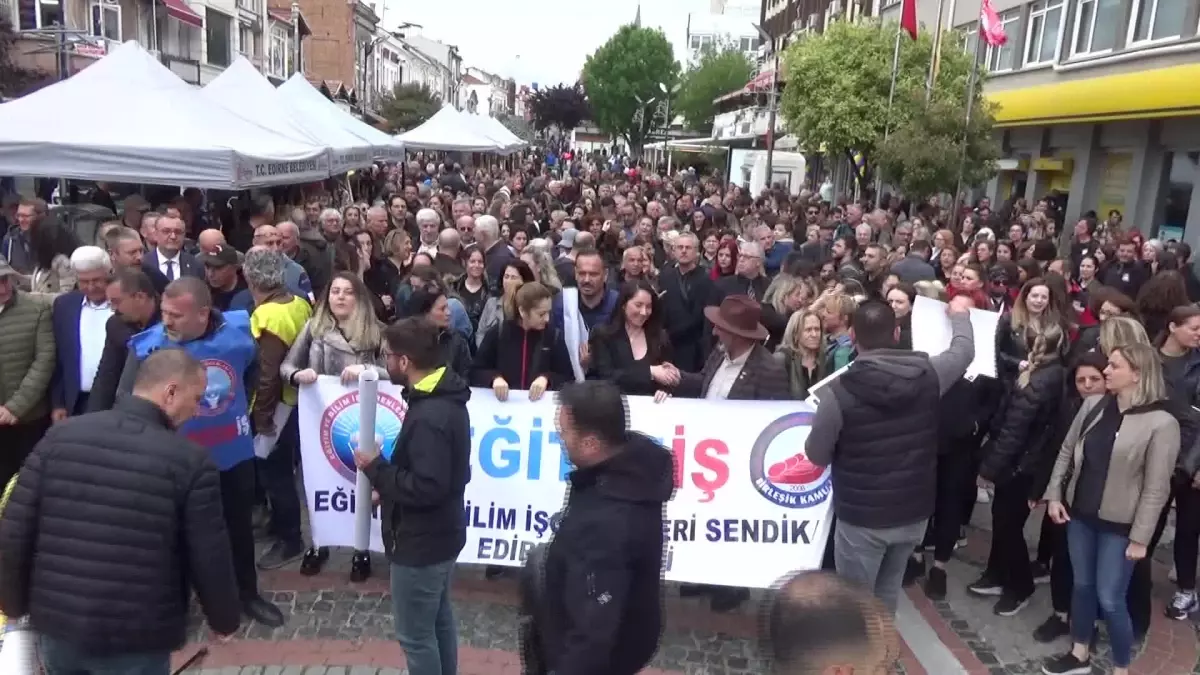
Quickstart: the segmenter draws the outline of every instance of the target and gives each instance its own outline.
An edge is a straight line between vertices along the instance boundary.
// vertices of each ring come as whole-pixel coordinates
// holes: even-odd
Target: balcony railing
[[[171,55],[165,53],[160,55],[161,62],[186,82],[196,85],[200,85],[200,61]]]

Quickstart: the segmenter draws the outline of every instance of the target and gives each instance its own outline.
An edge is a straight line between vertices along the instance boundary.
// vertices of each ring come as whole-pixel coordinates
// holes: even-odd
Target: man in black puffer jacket
[[[973,333],[968,312],[972,303],[968,297],[953,298],[948,309],[952,333],[949,349],[935,356],[895,349],[900,333],[893,310],[882,302],[870,301],[860,305],[854,313],[852,335],[860,355],[843,374],[828,387],[832,395],[821,396],[806,444],[806,457],[817,466],[832,466],[833,507],[837,522],[835,530],[835,564],[838,574],[871,589],[895,613],[907,561],[923,537],[935,504],[939,422],[939,398],[963,376],[974,357]]]
[[[663,528],[665,504],[673,494],[673,458],[667,450],[648,437],[628,431],[625,403],[618,387],[604,380],[569,384],[559,394],[558,426],[562,444],[576,469],[570,475],[570,491],[561,522],[545,557],[543,608],[535,614],[546,671],[558,675],[634,675],[647,664],[656,652],[663,625],[661,581],[665,542]]]
[[[185,645],[189,598],[194,590],[212,630],[223,636],[237,631],[241,612],[228,536],[223,519],[218,473],[207,450],[175,433],[175,427],[192,417],[206,387],[205,369],[183,350],[162,349],[148,357],[141,366],[132,394],[120,400],[114,409],[71,418],[53,427],[26,460],[0,522],[0,611],[12,618],[28,617],[41,640],[41,654],[49,673],[102,672],[169,673],[171,652]]]

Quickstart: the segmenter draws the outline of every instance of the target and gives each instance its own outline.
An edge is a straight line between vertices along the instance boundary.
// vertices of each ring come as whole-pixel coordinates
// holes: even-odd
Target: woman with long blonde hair
[[[280,370],[281,377],[291,385],[312,385],[320,375],[338,376],[347,385],[357,382],[359,375],[367,368],[375,368],[382,374],[386,374],[386,364],[381,350],[383,326],[376,317],[367,287],[355,274],[340,271],[334,275],[310,318],[293,344]],[[368,542],[356,542],[351,571],[351,581],[363,581],[371,575]],[[328,557],[328,547],[310,547],[303,555],[300,572],[305,575],[314,575],[320,572]]]
[[[539,248],[527,246],[520,254],[520,260],[524,261],[534,273],[535,280],[547,287],[556,295],[562,291],[563,286],[551,257],[547,252]]]
[[[776,351],[781,357],[788,376],[792,397],[802,401],[808,397],[810,387],[828,375],[823,351],[825,343],[825,337],[821,315],[813,309],[803,309],[792,314],[788,321],[779,346]]]

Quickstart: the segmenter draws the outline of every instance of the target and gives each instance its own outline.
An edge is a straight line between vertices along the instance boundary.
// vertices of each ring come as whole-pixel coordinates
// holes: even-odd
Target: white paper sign
[[[671,400],[656,405],[650,397],[628,397],[631,427],[661,441],[675,456],[676,493],[667,505],[665,532],[667,539],[666,578],[675,581],[767,588],[792,570],[820,568],[828,534],[832,495],[831,469],[812,466],[802,454],[814,411],[802,402]],[[519,566],[532,546],[550,540],[563,510],[569,465],[555,429],[556,404],[552,395],[531,403],[524,392],[511,392],[507,402],[498,402],[490,390],[474,389],[468,406],[472,425],[471,478],[466,491],[467,542],[458,562]],[[314,544],[352,547],[354,540],[353,495],[356,489],[352,439],[358,438],[358,389],[344,387],[336,377],[322,377],[313,385],[301,387],[299,407],[303,473]],[[376,432],[388,457],[407,410],[397,386],[380,381],[376,404]],[[371,550],[382,551],[378,514],[371,520]]]
[[[914,303],[911,316],[913,350],[927,353],[931,357],[948,350],[953,335],[950,320],[946,313],[947,304],[930,298],[918,296]],[[967,369],[965,377],[972,379],[978,376],[997,378],[995,344],[1000,313],[971,308],[970,319],[973,330],[974,358]]]

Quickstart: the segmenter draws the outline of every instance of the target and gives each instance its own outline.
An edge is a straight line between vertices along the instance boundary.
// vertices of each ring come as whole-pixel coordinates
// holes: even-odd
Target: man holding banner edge
[[[963,376],[974,357],[973,331],[969,316],[970,298],[953,298],[947,308],[953,332],[950,348],[937,356],[895,348],[900,333],[893,310],[882,302],[866,302],[857,309],[852,320],[852,336],[861,355],[820,399],[806,443],[806,457],[817,466],[832,466],[834,483],[835,563],[838,574],[867,586],[895,613],[907,559],[924,537],[926,525],[934,510],[938,438],[937,440],[939,398]]]

